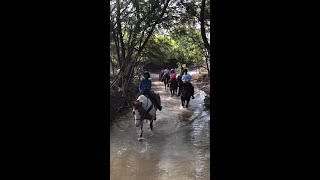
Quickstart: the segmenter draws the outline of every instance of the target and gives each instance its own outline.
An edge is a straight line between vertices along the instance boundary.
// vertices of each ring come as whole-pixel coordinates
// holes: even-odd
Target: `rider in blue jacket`
[[[184,71],[184,74],[182,76],[182,82],[183,82],[181,86],[190,86],[189,87],[191,91],[192,97],[193,100],[194,98],[194,88],[190,82],[191,80],[191,75],[187,73],[187,69],[182,70]],[[181,90],[180,92],[181,87],[179,89],[178,96],[182,95],[181,94]]]
[[[150,79],[149,81],[150,76],[149,72],[145,71],[147,72],[144,72],[143,77],[144,75],[144,79],[142,79],[139,85],[139,89],[140,93],[141,93],[148,96],[155,106],[155,107],[161,111],[162,109],[162,107],[157,100],[155,96],[156,96],[154,92],[152,90],[151,92],[151,87],[152,83]]]

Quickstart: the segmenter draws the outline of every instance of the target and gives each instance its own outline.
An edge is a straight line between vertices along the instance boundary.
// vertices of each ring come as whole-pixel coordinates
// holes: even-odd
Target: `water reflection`
[[[164,86],[162,82],[153,82],[153,88],[156,92],[160,93],[163,107],[162,111],[157,113],[157,119],[154,123],[154,131],[150,131],[149,125],[144,125],[144,140],[141,142],[137,141],[138,136],[135,128],[131,112],[115,120],[115,125],[111,125],[110,148],[110,176],[111,180],[161,180],[168,179],[172,180],[193,179],[210,179],[210,117],[208,113],[203,110],[203,105],[204,93],[201,91],[196,91],[195,95],[195,99],[191,99],[189,108],[182,108],[181,105],[180,97],[170,97],[170,92],[164,90]],[[152,74],[155,80],[157,75]]]

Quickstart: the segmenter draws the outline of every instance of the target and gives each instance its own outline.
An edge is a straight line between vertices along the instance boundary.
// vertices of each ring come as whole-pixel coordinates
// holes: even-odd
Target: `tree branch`
[[[167,0],[166,4],[165,4],[163,9],[161,13],[159,18],[156,21],[152,27],[149,33],[148,34],[148,35],[141,47],[140,47],[138,52],[137,55],[138,56],[140,55],[143,50],[143,49],[147,43],[152,34],[154,30],[156,25],[159,23],[163,16],[166,11],[167,8],[170,1],[171,0]]]

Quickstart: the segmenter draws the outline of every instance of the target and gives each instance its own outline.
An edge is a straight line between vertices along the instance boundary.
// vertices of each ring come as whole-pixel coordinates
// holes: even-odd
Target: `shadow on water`
[[[205,96],[204,92],[196,89],[195,94],[195,99],[191,99],[189,108],[182,108],[180,97],[172,96],[171,98],[169,90],[165,91],[163,83],[158,81],[156,74],[152,74],[152,78],[156,80],[152,85],[153,90],[160,94],[163,108],[162,111],[157,111],[157,119],[154,123],[154,130],[150,131],[149,125],[145,122],[144,127],[143,142],[138,141],[138,135],[134,123],[132,112],[130,111],[117,119],[110,128],[110,178],[113,180],[127,180],[173,179],[177,180],[184,179],[210,179],[210,116],[208,112],[204,111],[203,104],[203,100]]]

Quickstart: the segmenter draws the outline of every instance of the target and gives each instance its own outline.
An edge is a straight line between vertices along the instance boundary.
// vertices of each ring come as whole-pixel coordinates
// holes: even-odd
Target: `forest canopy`
[[[117,87],[118,91],[126,93],[139,71],[139,66],[148,63],[154,64],[160,67],[168,63],[177,63],[184,64],[186,63],[204,67],[210,72],[209,66],[210,60],[210,2],[207,0],[110,0],[110,56],[111,77],[110,88]]]

